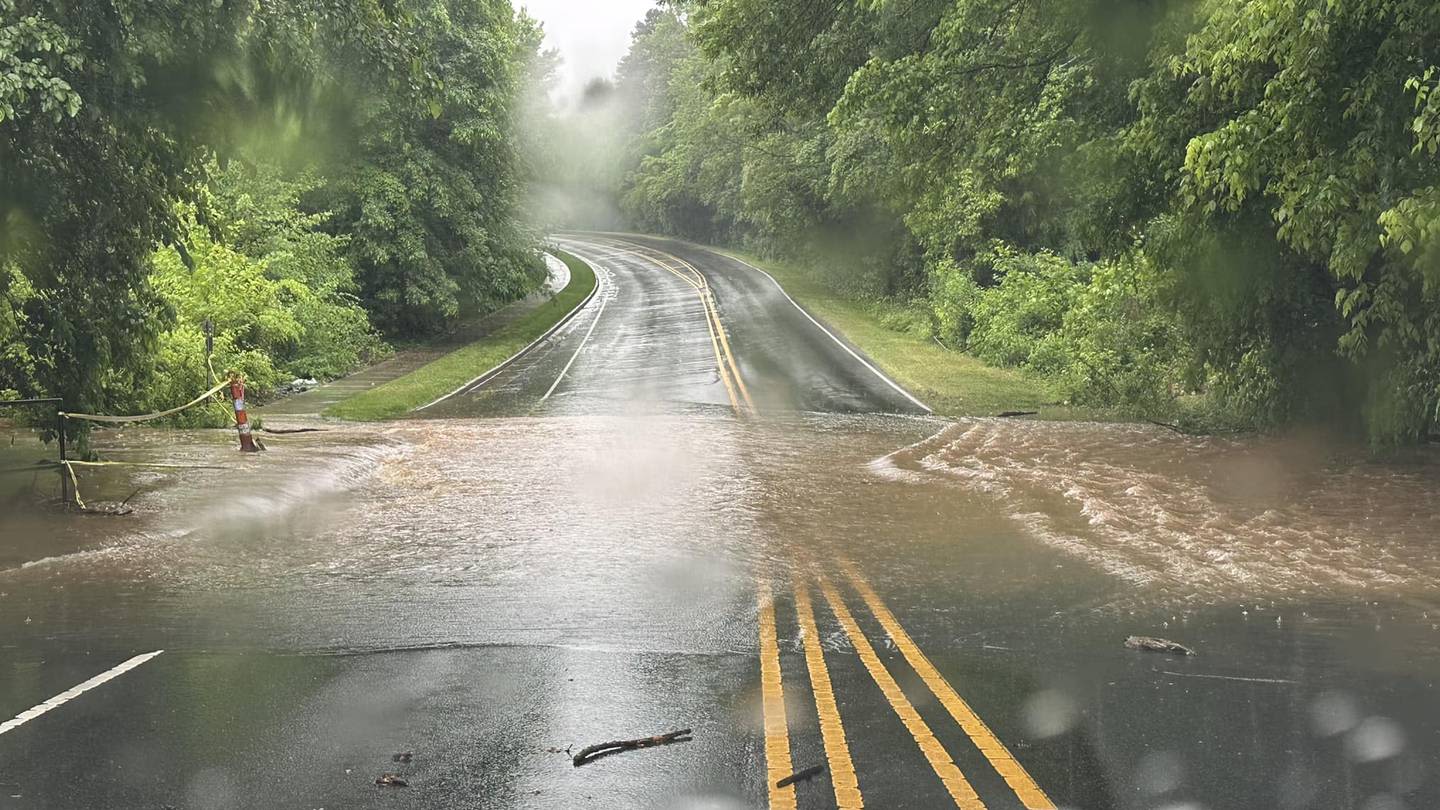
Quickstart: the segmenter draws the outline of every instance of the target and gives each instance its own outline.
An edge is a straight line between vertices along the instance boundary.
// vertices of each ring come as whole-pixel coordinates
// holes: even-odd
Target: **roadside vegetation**
[[[654,231],[745,249],[811,269],[836,301],[855,300],[952,351],[1042,378],[1060,401],[1198,428],[1268,429],[1323,422],[1368,438],[1377,448],[1415,442],[1440,431],[1440,6],[1429,0],[1151,3],[1144,0],[935,0],[781,4],[760,0],[665,3],[641,23],[613,82],[597,81],[552,141],[562,147],[611,137],[588,148],[560,148],[550,171],[555,218],[572,225]],[[936,363],[969,375],[979,366]]]
[[[822,272],[807,266],[734,251],[722,251],[769,272],[798,303],[830,328],[836,330],[874,361],[885,373],[937,412],[949,416],[992,416],[1009,411],[1036,411],[1043,418],[1066,419],[1101,415],[1060,403],[1058,388],[1045,378],[1016,369],[989,365],[968,354],[951,350],[934,341],[924,303],[882,296],[864,297],[837,291]]]
[[[405,0],[348,3],[242,0],[220,4],[123,0],[99,4],[0,0],[0,396],[59,396],[73,411],[132,414],[182,403],[210,386],[210,371],[241,370],[258,401],[292,377],[334,378],[387,353],[387,342],[421,340],[442,333],[459,318],[489,311],[534,289],[544,277],[537,236],[522,225],[520,190],[528,173],[524,130],[546,67],[539,26],[503,0]],[[187,413],[190,423],[224,422],[229,415],[218,408]],[[214,328],[214,357],[206,363],[204,326]]]
[[[331,406],[325,413],[329,416],[360,421],[374,421],[402,416],[453,391],[509,358],[541,336],[585,300],[596,287],[597,280],[594,271],[585,262],[567,253],[559,252],[559,256],[569,268],[571,277],[568,285],[552,298],[525,315],[477,341],[444,356],[408,374]]]

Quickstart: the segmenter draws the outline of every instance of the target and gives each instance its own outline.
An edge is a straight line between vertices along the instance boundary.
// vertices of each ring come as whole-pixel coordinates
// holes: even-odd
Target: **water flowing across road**
[[[132,518],[0,517],[0,722],[141,653],[165,653],[0,737],[0,807],[676,807],[847,806],[845,761],[868,807],[983,806],[1322,808],[1429,806],[1440,800],[1433,763],[1440,752],[1440,618],[1433,591],[1440,568],[1440,460],[1428,452],[1382,463],[1308,439],[1190,438],[1151,426],[934,418],[915,408],[741,266],[672,244],[586,237],[569,245],[601,267],[608,288],[573,322],[488,387],[453,398],[433,417],[365,427],[306,421],[327,431],[274,437],[269,454],[239,457],[227,431],[127,431],[98,438],[106,458],[185,464],[202,469],[87,472],[93,497],[120,501],[140,486]],[[572,767],[566,747],[690,727],[695,740]],[[708,305],[680,273],[682,259],[706,274],[734,361],[707,330]],[[1171,637],[1200,652],[1189,659],[1134,653],[1121,644],[1134,633]],[[772,787],[780,753],[794,770],[823,763],[827,773],[786,792]],[[725,377],[747,381],[755,414],[729,395]],[[404,771],[409,789],[376,788],[380,771]]]

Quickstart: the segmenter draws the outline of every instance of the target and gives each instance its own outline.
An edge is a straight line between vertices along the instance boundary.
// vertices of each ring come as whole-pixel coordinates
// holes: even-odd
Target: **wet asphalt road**
[[[923,414],[929,409],[872,367],[855,349],[810,319],[769,276],[728,257],[662,239],[600,235],[560,237],[555,242],[595,266],[600,282],[594,302],[551,339],[543,342],[500,374],[422,411],[423,417],[593,414],[598,401],[617,413],[674,409],[681,406],[726,406],[741,414],[792,412]]]
[[[277,442],[269,457],[244,460],[245,497],[226,499],[230,471],[198,471],[133,535],[91,548],[85,525],[15,528],[75,551],[0,575],[0,719],[22,714],[140,654],[163,653],[0,734],[0,808],[269,808],[273,807],[678,808],[803,807],[1378,808],[1435,806],[1439,651],[1425,589],[1386,601],[1373,593],[1315,592],[1199,598],[1172,593],[1147,596],[1111,572],[1029,539],[988,498],[876,462],[944,427],[796,309],[766,277],[731,260],[664,240],[577,234],[557,241],[596,266],[602,282],[594,300],[561,330],[493,378],[375,435],[308,434]],[[693,741],[572,766],[565,748],[692,727]],[[228,435],[149,437],[141,454],[232,464]],[[1118,644],[1130,631],[1172,635],[1202,649],[1192,660],[1130,653]],[[826,771],[790,790],[774,789],[776,778],[819,764]],[[382,772],[402,774],[409,788],[376,787]]]

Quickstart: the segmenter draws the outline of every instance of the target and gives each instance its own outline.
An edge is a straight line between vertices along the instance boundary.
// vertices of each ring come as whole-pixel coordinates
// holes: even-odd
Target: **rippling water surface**
[[[877,473],[905,480],[940,479],[988,496],[1029,535],[1142,587],[1203,602],[1245,595],[1331,593],[1336,588],[1428,599],[1440,575],[1440,510],[1429,507],[1440,502],[1440,460],[1434,452],[1415,452],[1403,460],[1375,461],[1355,453],[1334,455],[1319,438],[1282,439],[1186,437],[1152,426],[1075,423],[1018,423],[993,420],[966,420],[874,462]]]
[[[4,519],[0,577],[116,578],[180,588],[339,589],[352,596],[428,587],[481,588],[503,607],[507,585],[583,570],[556,599],[584,602],[586,584],[634,574],[638,562],[651,579],[633,582],[637,598],[703,592],[708,584],[844,546],[859,554],[876,543],[922,557],[977,530],[1004,547],[1043,544],[1122,584],[1123,599],[1140,604],[1205,606],[1239,600],[1370,594],[1426,607],[1440,572],[1440,463],[1432,451],[1385,461],[1327,452],[1319,441],[1186,437],[1148,426],[1106,424],[822,416],[738,422],[709,408],[682,413],[562,418],[418,421],[371,429],[331,426],[327,431],[269,438],[271,453],[240,457],[226,431],[135,431],[100,435],[97,445],[107,460],[175,464],[188,469],[124,467],[82,471],[82,491],[93,502],[129,499],[138,512],[129,518],[64,518],[16,513]]]

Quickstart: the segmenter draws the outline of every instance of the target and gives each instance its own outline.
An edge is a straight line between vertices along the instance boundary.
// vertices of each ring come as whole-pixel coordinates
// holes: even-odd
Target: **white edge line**
[[[22,713],[0,725],[0,736],[33,720],[93,689],[102,685],[162,654],[165,650],[159,650],[152,652],[138,655]]]
[[[790,303],[812,323],[855,359],[893,389],[929,414],[933,414],[934,410],[920,400],[869,362],[822,324],[788,294],[780,283],[770,273],[731,254],[719,251],[709,251],[729,258],[766,276]]]
[[[813,324],[856,360],[885,383],[928,414],[934,414],[933,409],[920,400],[873,365],[849,346],[815,318],[808,311],[792,298],[779,282],[768,272],[727,252],[715,250],[692,244],[692,247],[729,258],[767,277],[790,303]],[[589,232],[606,236],[626,238],[636,235],[619,232]],[[587,232],[575,232],[583,234]]]
[[[573,309],[559,320],[548,330],[510,357],[461,386],[431,402],[413,409],[412,413],[422,411],[487,381],[546,339],[563,326],[591,301],[600,287],[598,274],[595,285],[587,296]],[[558,260],[559,256],[546,252]]]
[[[585,335],[558,376],[546,392],[541,398],[542,402],[547,400],[552,395],[575,362],[596,328],[608,304],[609,298],[605,298]],[[585,258],[581,253],[571,253],[578,258],[588,263],[597,274],[596,291],[600,286],[599,282],[598,263]]]

